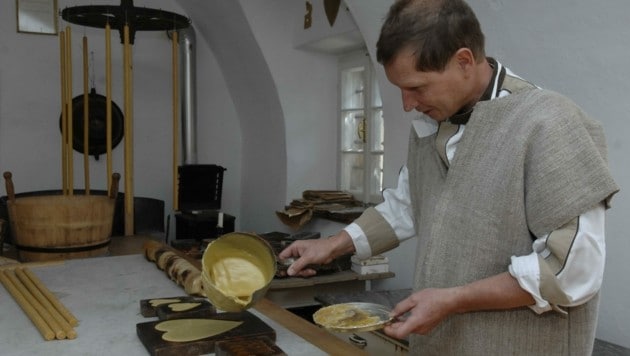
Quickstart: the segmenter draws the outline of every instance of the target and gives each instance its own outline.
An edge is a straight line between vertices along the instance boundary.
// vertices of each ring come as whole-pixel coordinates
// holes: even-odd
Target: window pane
[[[350,111],[342,112],[342,142],[341,146],[343,151],[352,151],[361,152],[364,148],[365,132],[366,128],[365,127],[364,112],[361,110]]]
[[[374,110],[372,115],[373,119],[372,126],[372,131],[370,136],[371,146],[371,150],[380,152],[384,151],[384,129],[383,110],[379,108]]]
[[[341,155],[341,189],[346,191],[355,192],[363,192],[363,182],[364,162],[362,154],[346,153]]]
[[[383,173],[383,154],[371,155],[371,163],[370,192],[370,196],[381,196],[382,189]]]
[[[363,108],[364,104],[364,91],[365,87],[364,78],[364,67],[357,67],[341,71],[341,109],[352,109]]]
[[[378,83],[376,76],[377,75],[373,75],[371,91],[372,93],[372,98],[371,102],[373,107],[382,107],[382,101],[379,88]]]

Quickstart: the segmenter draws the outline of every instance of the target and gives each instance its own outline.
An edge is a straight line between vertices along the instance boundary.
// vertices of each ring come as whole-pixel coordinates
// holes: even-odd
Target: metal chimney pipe
[[[187,28],[178,30],[180,57],[179,73],[180,77],[180,103],[182,146],[182,164],[197,164],[197,139],[196,135],[197,129],[197,110],[196,103],[197,99],[196,86],[196,39],[194,27],[191,25]]]

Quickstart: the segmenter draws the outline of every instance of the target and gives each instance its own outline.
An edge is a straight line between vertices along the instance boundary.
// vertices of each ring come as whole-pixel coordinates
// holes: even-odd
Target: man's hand
[[[461,286],[440,289],[430,288],[416,292],[396,305],[391,315],[401,315],[409,313],[406,317],[385,327],[384,332],[392,337],[404,338],[412,333],[427,334],[449,316],[456,313],[464,313],[476,311],[503,310],[533,305],[535,301],[531,295],[521,288],[516,280],[507,272],[499,274]]]
[[[393,337],[400,339],[407,337],[410,333],[423,334],[427,334],[449,315],[454,312],[455,302],[454,294],[456,290],[451,288],[441,289],[437,289],[429,288],[415,293],[398,303],[392,311],[392,315],[402,315],[407,314],[407,317],[398,317],[398,320],[385,327],[384,332]]]
[[[343,231],[329,238],[306,240],[300,240],[296,241],[283,250],[278,256],[281,260],[298,257],[287,270],[288,276],[296,276],[307,277],[315,275],[317,271],[307,266],[312,265],[324,264],[332,262],[335,258],[345,254],[354,252],[354,247],[351,237],[344,231]]]

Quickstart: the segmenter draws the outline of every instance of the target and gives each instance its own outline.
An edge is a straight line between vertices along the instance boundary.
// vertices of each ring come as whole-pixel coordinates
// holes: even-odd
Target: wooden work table
[[[165,274],[141,255],[130,255],[71,260],[42,267],[32,267],[33,271],[60,300],[79,320],[79,324],[75,329],[78,335],[76,339],[45,341],[37,330],[4,288],[0,288],[0,330],[0,350],[2,354],[47,355],[146,355],[147,351],[136,334],[136,324],[149,321],[140,314],[139,300],[184,295],[183,290],[167,278]],[[251,312],[273,328],[277,335],[277,345],[288,354],[314,355],[337,354],[357,354],[360,350],[338,339],[268,300],[262,300]]]
[[[78,335],[76,339],[45,341],[31,322],[4,288],[0,288],[0,337],[0,354],[57,355],[146,355],[147,351],[136,334],[136,324],[149,321],[140,314],[139,301],[143,299],[178,296],[184,295],[183,290],[169,279],[165,274],[140,254],[123,255],[70,260],[39,267],[31,267],[33,271],[60,300],[79,320],[79,324],[75,329]],[[277,335],[276,344],[290,355],[362,354],[361,350],[335,337],[324,330],[302,319],[268,299],[264,299],[250,311],[274,329]],[[112,251],[118,251],[115,245]]]

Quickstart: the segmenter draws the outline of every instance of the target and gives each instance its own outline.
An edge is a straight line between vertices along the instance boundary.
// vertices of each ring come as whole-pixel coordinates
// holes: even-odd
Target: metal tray
[[[354,302],[348,303],[336,304],[321,308],[313,314],[313,318],[314,322],[332,332],[358,332],[378,330],[382,328],[394,319],[390,314],[391,311],[386,307],[382,305],[371,303]]]

